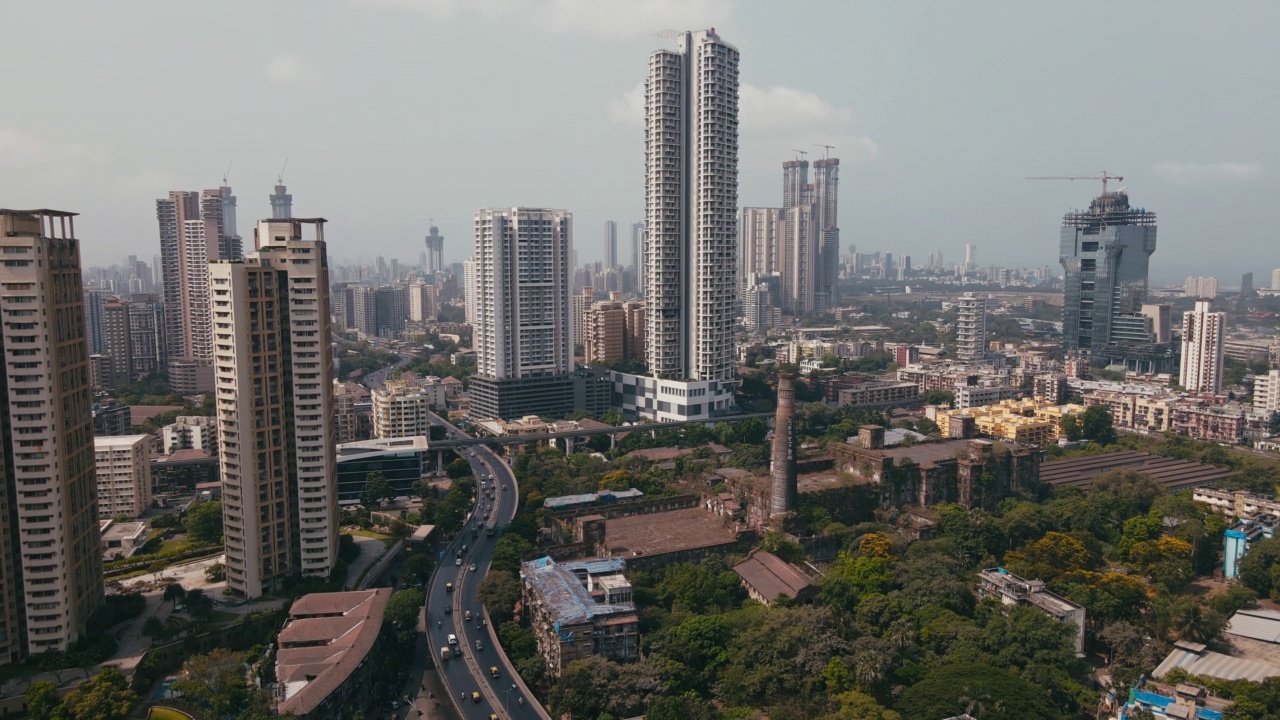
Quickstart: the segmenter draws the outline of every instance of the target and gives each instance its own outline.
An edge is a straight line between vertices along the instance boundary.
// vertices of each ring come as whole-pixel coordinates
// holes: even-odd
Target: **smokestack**
[[[794,415],[795,393],[792,378],[789,374],[780,374],[777,391],[777,403],[771,461],[771,492],[770,513],[771,517],[784,516],[795,512],[798,504],[798,486],[795,460],[796,452],[794,429]]]

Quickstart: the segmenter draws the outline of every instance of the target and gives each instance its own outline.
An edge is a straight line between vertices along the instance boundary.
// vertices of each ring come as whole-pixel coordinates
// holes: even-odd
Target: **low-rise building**
[[[521,567],[522,606],[550,675],[557,678],[565,666],[574,660],[596,655],[617,661],[631,661],[639,658],[638,617],[630,583],[625,577],[626,562],[620,558],[595,559],[563,563],[545,557],[540,559],[523,563]]]
[[[139,435],[94,437],[98,514],[99,518],[138,517],[152,504],[152,483],[150,463],[151,435]]]
[[[373,699],[372,686],[382,680],[382,664],[375,661],[392,636],[392,629],[382,621],[392,591],[389,587],[363,591],[316,593],[302,596],[291,606],[288,620],[279,633],[275,664],[277,713],[289,713],[307,720],[344,720],[371,708]]]
[[[96,437],[125,435],[129,433],[132,427],[131,414],[131,406],[113,399],[109,399],[94,404],[92,409],[94,434]]]
[[[412,494],[414,486],[428,474],[431,454],[427,437],[419,435],[414,437],[375,439],[339,444],[336,448],[337,479],[336,483],[339,503],[353,503],[360,499],[369,474],[373,472],[380,472],[399,497]]]
[[[1270,514],[1257,514],[1239,520],[1224,531],[1224,549],[1223,576],[1227,579],[1239,578],[1239,562],[1253,544],[1261,540],[1275,538],[1280,524],[1280,517]]]
[[[218,450],[218,431],[217,418],[210,416],[178,416],[173,423],[162,427],[162,447],[167,454],[182,450],[195,449],[204,451],[210,454],[216,454]]]
[[[1085,608],[1069,601],[1045,589],[1045,582],[1038,580],[1028,580],[1009,572],[1003,568],[992,568],[979,571],[978,595],[983,598],[995,598],[1008,605],[1027,603],[1062,621],[1076,625],[1075,651],[1078,657],[1084,657]]]
[[[146,522],[118,522],[114,520],[105,519],[100,521],[100,529],[102,545],[102,558],[104,562],[130,557],[142,546],[148,541],[148,528]]]
[[[837,402],[840,406],[863,407],[884,407],[916,404],[920,402],[919,388],[915,383],[898,381],[873,381],[851,385],[838,391]]]
[[[373,429],[375,438],[395,438],[429,435],[431,425],[430,412],[446,410],[448,394],[446,386],[438,376],[420,377],[412,373],[405,373],[398,379],[388,380],[383,388],[372,391]]]
[[[1263,514],[1280,515],[1280,501],[1270,497],[1242,490],[1230,491],[1207,487],[1194,488],[1192,499],[1219,513],[1229,517],[1242,518]]]
[[[1026,444],[1048,445],[1056,442],[1062,435],[1061,425],[1064,417],[1081,415],[1086,408],[1078,405],[1050,405],[1031,400],[1006,400],[993,405],[950,410],[937,410],[934,418],[945,438],[965,438],[971,426],[980,435]]]
[[[190,449],[178,451],[151,459],[151,472],[153,487],[153,495],[187,494],[193,492],[199,484],[218,481],[219,477],[219,459],[204,450]]]
[[[808,603],[817,595],[817,589],[806,575],[800,569],[769,552],[758,550],[751,553],[747,559],[733,567],[734,572],[738,574],[750,598],[765,605],[772,605],[780,596],[793,603]]]

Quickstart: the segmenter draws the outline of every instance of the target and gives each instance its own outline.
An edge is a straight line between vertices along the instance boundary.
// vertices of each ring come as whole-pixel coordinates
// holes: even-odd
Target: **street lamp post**
[[[517,688],[516,684],[513,683],[510,688],[504,689],[504,712],[510,719],[509,706],[509,694],[512,690],[516,690]]]

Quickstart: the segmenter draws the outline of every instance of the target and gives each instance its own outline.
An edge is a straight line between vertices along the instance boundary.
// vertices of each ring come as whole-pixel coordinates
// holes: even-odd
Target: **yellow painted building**
[[[1004,400],[992,405],[962,409],[941,410],[936,413],[936,421],[944,437],[963,437],[963,422],[952,422],[969,419],[979,434],[990,437],[1022,443],[1045,445],[1055,443],[1061,434],[1061,420],[1068,415],[1080,415],[1085,411],[1084,406],[1071,404],[1061,405],[1042,404],[1030,399]]]

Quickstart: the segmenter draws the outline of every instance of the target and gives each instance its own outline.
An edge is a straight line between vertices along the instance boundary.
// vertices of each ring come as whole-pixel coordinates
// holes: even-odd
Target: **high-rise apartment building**
[[[633,264],[636,275],[636,285],[638,293],[642,296],[646,293],[647,273],[647,252],[646,248],[647,236],[644,222],[634,222],[632,226],[632,242]]]
[[[605,269],[612,269],[620,266],[618,252],[617,225],[615,221],[610,220],[605,222],[604,233],[604,265]]]
[[[90,354],[104,354],[103,325],[103,309],[105,305],[112,297],[112,293],[104,290],[85,288],[84,293],[85,321],[86,335]]]
[[[625,414],[674,419],[698,419],[724,411],[732,406],[735,380],[734,315],[737,306],[738,94],[738,51],[711,30],[681,35],[674,50],[661,50],[651,54],[645,86],[646,224],[646,318],[648,378],[616,373],[615,387]]]
[[[473,256],[463,263],[464,291],[464,307],[466,323],[474,328],[476,321],[476,311],[478,302],[477,287],[477,268],[476,261]]]
[[[765,333],[781,324],[781,310],[776,305],[771,287],[768,283],[759,283],[747,288],[743,302],[745,323],[747,330],[754,333]]]
[[[337,560],[337,512],[335,440],[329,306],[329,282],[323,219],[262,220],[255,230],[255,252],[241,261],[220,261],[210,265],[214,325],[217,401],[228,588],[252,599],[278,588],[288,575],[329,577]],[[303,228],[310,226],[315,235],[304,238]]]
[[[130,333],[131,356],[133,365],[132,370],[132,378],[137,379],[144,378],[148,375],[163,371],[167,365],[165,338],[165,310],[159,296],[151,294],[134,294],[129,301]]]
[[[1182,329],[1182,350],[1179,383],[1188,392],[1218,392],[1221,388],[1223,365],[1223,343],[1225,331],[1226,312],[1212,312],[1212,301],[1198,299],[1193,310],[1184,313]]]
[[[1280,269],[1273,269],[1271,276],[1271,286],[1270,286],[1272,290],[1280,290]]]
[[[387,381],[384,387],[372,390],[373,420],[373,437],[378,438],[397,438],[430,435],[431,414],[432,410],[441,411],[446,407],[447,394],[446,386],[437,378],[420,378],[410,373],[397,379]]]
[[[957,301],[958,310],[957,331],[957,359],[974,361],[984,359],[986,354],[986,296],[967,293]]]
[[[424,271],[430,273],[439,273],[445,271],[445,265],[443,259],[443,247],[444,239],[437,226],[431,225],[425,239],[426,249],[426,261]]]
[[[1242,275],[1240,289],[1240,293],[1241,297],[1248,298],[1256,296],[1256,291],[1254,285],[1252,272],[1247,272]]]
[[[1254,409],[1260,412],[1272,413],[1280,412],[1280,369],[1271,369],[1268,373],[1256,375],[1254,379],[1252,402]]]
[[[133,355],[130,304],[119,298],[111,298],[102,307],[102,353],[107,359],[111,372],[102,378],[101,387],[112,389],[120,385],[129,383],[132,379]]]
[[[977,252],[976,245],[971,243],[966,243],[964,247],[964,274],[973,273],[976,268],[977,258],[976,254]]]
[[[1218,279],[1215,277],[1188,277],[1184,283],[1184,297],[1214,299],[1218,293]]]
[[[270,202],[272,215],[272,219],[291,219],[293,214],[292,207],[293,197],[288,193],[285,185],[281,183],[276,185],[273,192],[270,197]]]
[[[1064,216],[1060,239],[1060,261],[1064,268],[1063,347],[1067,354],[1089,355],[1112,340],[1112,323],[1118,315],[1139,312],[1147,297],[1149,259],[1156,249],[1156,213],[1130,206],[1128,194],[1117,191],[1103,194],[1094,199],[1087,210],[1069,212]]]
[[[408,293],[409,306],[408,311],[408,320],[417,323],[427,323],[434,322],[438,313],[439,298],[437,285],[420,281],[409,286]]]
[[[473,345],[477,353],[477,370],[470,386],[472,416],[505,419],[532,414],[562,416],[572,412],[574,359],[570,309],[572,214],[563,209],[517,208],[483,208],[475,214],[475,287],[476,309],[473,319]]]
[[[152,503],[152,481],[150,464],[152,436],[145,434],[107,437],[98,437],[94,439],[98,519],[109,519],[120,517],[139,518]]]
[[[818,290],[820,270],[820,246],[815,203],[803,203],[785,209],[785,256],[782,276],[784,309],[796,316],[820,312],[826,309]]]
[[[0,210],[0,314],[4,319],[0,342],[5,360],[3,383],[8,407],[0,416],[4,477],[0,479],[4,510],[0,519],[0,653],[0,662],[20,655],[67,649],[82,633],[104,594],[97,506],[91,402],[79,242],[74,236],[74,213],[45,210],[24,211]]]
[[[839,252],[838,200],[839,178],[839,160],[835,158],[824,158],[813,162],[814,174],[813,193],[815,233],[818,239],[818,268],[815,293],[818,302],[824,309],[834,307],[837,301],[840,263]]]
[[[626,361],[644,362],[646,355],[646,341],[645,324],[646,318],[645,303],[641,301],[628,301],[623,303],[623,309],[625,314],[624,335],[624,351],[623,356]]]
[[[571,297],[570,323],[571,327],[571,342],[575,345],[585,345],[586,335],[586,323],[587,315],[594,301],[594,288],[590,286],[582,287],[581,292]]]
[[[760,207],[742,208],[739,231],[740,239],[738,281],[742,288],[750,287],[756,278],[780,273],[782,269],[784,222],[782,208]]]
[[[174,191],[156,203],[163,265],[163,297],[165,309],[167,355],[171,359],[210,365],[213,359],[212,324],[209,302],[209,265],[211,261],[239,259],[242,255],[241,240],[235,229],[235,198],[227,187],[200,192]]]

